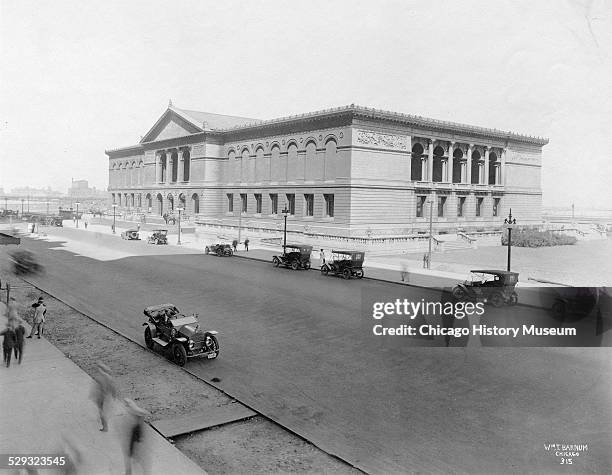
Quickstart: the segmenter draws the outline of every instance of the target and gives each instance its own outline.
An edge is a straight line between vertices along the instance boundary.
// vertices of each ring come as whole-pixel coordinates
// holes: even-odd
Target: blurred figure
[[[79,467],[81,466],[83,459],[81,452],[73,441],[69,439],[64,435],[62,438],[62,448],[57,452],[65,454],[66,458],[66,463],[61,469],[61,473],[65,475],[75,475],[79,473]]]
[[[11,358],[14,347],[16,343],[16,335],[12,324],[9,322],[4,330],[0,333],[3,337],[3,348],[4,362],[7,368],[10,367]]]
[[[404,282],[408,282],[408,268],[406,263],[407,262],[403,260],[401,263],[401,272],[400,270],[401,277],[401,281]]]
[[[145,452],[144,423],[144,417],[151,413],[139,407],[133,400],[126,398],[125,401],[128,411],[128,419],[125,450],[125,471],[126,475],[131,475],[134,464],[140,465],[143,474],[147,474],[151,473],[150,466],[150,457],[147,457]]]
[[[7,317],[10,323],[11,320],[15,322],[19,319],[17,303],[14,297],[10,297],[9,300],[7,311]]]
[[[23,325],[23,321],[21,318],[17,318],[14,320],[15,342],[14,350],[15,358],[19,364],[21,364],[24,346],[24,341],[26,330]]]
[[[98,409],[98,413],[101,425],[100,431],[107,432],[108,430],[108,426],[107,417],[113,400],[116,396],[117,393],[115,384],[112,377],[110,368],[102,363],[98,363],[98,372],[93,376],[94,381],[90,395],[90,397]]]
[[[319,256],[321,262],[321,266],[322,265],[326,264],[326,260],[325,253],[323,249],[320,249]]]

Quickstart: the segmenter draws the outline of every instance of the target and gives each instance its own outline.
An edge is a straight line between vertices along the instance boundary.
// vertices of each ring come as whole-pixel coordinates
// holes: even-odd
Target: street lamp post
[[[185,209],[179,206],[177,209],[178,213],[178,236],[177,245],[181,245],[181,212]]]
[[[76,228],[80,227],[79,226],[79,212],[78,214],[80,202],[76,202]]]
[[[430,207],[429,231],[429,239],[428,252],[427,265],[427,269],[431,268],[432,247],[433,231],[433,201],[430,197],[429,201]]]
[[[113,222],[112,231],[114,235],[116,233],[115,229],[116,225],[116,212],[117,204],[112,204],[113,212]]]
[[[508,239],[507,262],[507,271],[509,272],[511,268],[511,235],[513,227],[516,223],[516,219],[512,217],[511,208],[510,208],[508,217],[504,219],[504,224],[506,224],[508,228]]]
[[[286,246],[287,228],[287,218],[290,212],[288,208],[287,207],[287,203],[286,203],[284,208],[282,211],[282,213],[284,217],[284,231],[283,248],[283,252],[287,251],[286,250]]]

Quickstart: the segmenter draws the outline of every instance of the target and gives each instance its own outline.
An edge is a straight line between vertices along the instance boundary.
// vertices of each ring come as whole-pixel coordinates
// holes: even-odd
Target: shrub
[[[540,231],[533,229],[514,229],[512,233],[512,246],[521,247],[540,247],[566,245],[574,245],[577,241],[576,237],[550,231]],[[502,237],[502,245],[508,245],[508,232],[506,229]]]

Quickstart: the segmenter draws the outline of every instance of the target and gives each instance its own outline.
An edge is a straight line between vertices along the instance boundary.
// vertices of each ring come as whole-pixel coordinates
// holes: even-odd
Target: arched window
[[[179,196],[179,207],[183,209],[185,211],[187,211],[186,203],[186,199],[184,194],[182,192]]]
[[[288,147],[287,154],[288,152],[288,159],[293,159],[293,160],[297,159],[297,146],[295,143],[291,143]]]
[[[138,167],[139,174],[138,177],[138,182],[140,185],[144,184],[144,165],[143,161],[140,161]]]
[[[234,150],[230,150],[228,153],[228,159],[230,159],[231,160],[236,158],[236,154]]]
[[[152,197],[150,193],[147,193],[146,197],[145,197],[147,209],[147,212],[151,212],[152,210]]]
[[[309,141],[306,145],[306,159],[309,160],[313,160],[316,156],[316,146],[315,142],[311,141]]]
[[[452,179],[453,183],[462,183],[462,169],[463,151],[459,148],[455,148],[453,155],[453,169],[452,174],[453,172]]]
[[[439,146],[436,146],[433,151],[433,163],[432,180],[435,182],[441,182],[443,178],[443,157],[445,152],[443,147]]]
[[[472,152],[471,175],[471,179],[470,183],[475,184],[479,183],[480,166],[481,154],[477,149]]]
[[[336,178],[336,166],[337,144],[334,139],[328,139],[325,145],[325,157],[324,180],[331,180]]]
[[[160,194],[162,193],[158,193],[156,197],[157,202],[158,206],[158,213],[161,217],[164,213],[163,202],[163,196]]]
[[[168,194],[167,196],[169,211],[172,212],[174,211],[174,199],[172,194]]]
[[[193,214],[199,214],[200,212],[200,207],[199,198],[198,194],[194,193],[191,198],[192,198],[193,206]]]
[[[258,160],[262,160],[264,157],[264,150],[261,146],[257,148],[256,153],[256,159]]]
[[[489,155],[489,170],[487,181],[488,179],[488,184],[496,184],[496,175],[497,167],[496,163],[498,159],[497,154],[494,152],[490,152]]]
[[[423,181],[424,177],[423,176],[422,158],[424,153],[424,149],[422,145],[418,142],[412,147],[411,168],[411,177],[412,181]]]

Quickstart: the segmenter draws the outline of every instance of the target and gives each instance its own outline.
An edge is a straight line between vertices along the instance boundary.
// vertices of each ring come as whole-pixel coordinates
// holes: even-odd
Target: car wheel
[[[149,327],[148,326],[145,330],[144,335],[145,342],[148,349],[153,349],[154,343],[152,337],[151,331]]]
[[[463,299],[466,295],[464,289],[459,286],[457,286],[453,288],[452,292],[452,296],[457,299]]]
[[[208,246],[206,246],[205,248],[205,252],[204,250],[205,254],[207,254],[207,256],[210,252],[210,250]]]
[[[179,366],[184,366],[187,360],[187,356],[185,348],[182,345],[178,344],[174,344],[172,348],[173,361]]]
[[[496,292],[497,293],[492,294],[490,300],[491,304],[495,307],[498,308],[504,305],[504,298],[501,294]]]
[[[309,270],[311,267],[311,263],[308,261],[304,263],[303,266],[304,269]]]
[[[295,260],[291,262],[291,268],[294,270],[298,270],[300,266],[299,262],[296,260]]]
[[[564,303],[560,301],[556,301],[553,305],[552,308],[552,312],[553,318],[557,319],[558,320],[564,320],[566,315],[566,307]]]
[[[321,271],[322,275],[327,276],[329,272],[329,268],[328,266],[324,264],[321,268]]]
[[[219,350],[220,350],[218,341],[216,337],[212,335],[208,335],[208,339],[210,339],[210,342],[207,341],[207,345],[210,351],[212,351],[216,352],[216,354],[215,358],[219,356]]]
[[[280,261],[277,257],[273,257],[273,261],[272,261],[275,267],[279,267],[280,263]]]
[[[342,273],[343,278],[349,280],[351,276],[351,272],[350,269],[344,269],[344,271]]]
[[[509,299],[509,305],[513,306],[518,304],[518,296],[516,292],[512,292],[512,293]]]
[[[361,279],[364,277],[364,271],[361,269],[359,269],[355,271],[355,274],[356,278]]]
[[[225,255],[229,257],[230,257],[234,254],[233,253],[231,249],[227,249],[225,252]]]

